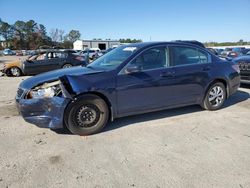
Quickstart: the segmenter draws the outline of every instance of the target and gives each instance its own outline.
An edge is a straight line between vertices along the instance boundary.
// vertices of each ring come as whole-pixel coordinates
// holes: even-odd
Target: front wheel
[[[84,135],[89,135],[94,134],[98,132],[104,128],[107,123],[109,115],[109,112],[108,107],[105,101],[97,96],[88,94],[80,97],[75,101],[69,104],[70,105],[66,108],[65,113],[64,119],[66,126],[73,134]]]
[[[68,68],[72,67],[72,65],[67,63],[68,64],[64,64],[62,68],[65,69],[63,68]]]
[[[21,70],[17,67],[14,67],[10,68],[10,75],[16,77],[22,76],[21,75]]]
[[[214,84],[209,88],[203,101],[202,107],[208,110],[217,110],[221,108],[226,99],[226,90],[224,84],[220,82],[218,82]]]

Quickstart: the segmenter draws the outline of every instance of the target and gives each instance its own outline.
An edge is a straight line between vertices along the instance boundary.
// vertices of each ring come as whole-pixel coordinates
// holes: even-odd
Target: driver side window
[[[157,48],[152,48],[145,51],[133,60],[133,61],[129,64],[133,66],[137,66],[141,67],[142,70],[149,70],[154,69],[163,68],[168,66],[168,60],[169,56],[168,55],[168,51],[166,47],[155,47]]]
[[[36,60],[44,60],[46,57],[46,53],[42,54],[41,54],[36,57]]]

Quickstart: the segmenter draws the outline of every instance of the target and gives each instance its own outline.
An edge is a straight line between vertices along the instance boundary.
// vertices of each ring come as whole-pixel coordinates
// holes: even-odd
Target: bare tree
[[[64,38],[65,31],[57,28],[55,29],[51,29],[50,33],[49,34],[52,40],[52,41],[57,42],[63,42]]]
[[[52,40],[52,41],[57,42],[59,39],[59,32],[57,28],[55,29],[51,29],[50,33],[49,34]]]
[[[61,30],[58,30],[59,41],[57,42],[63,42],[64,38],[65,31],[60,29]]]

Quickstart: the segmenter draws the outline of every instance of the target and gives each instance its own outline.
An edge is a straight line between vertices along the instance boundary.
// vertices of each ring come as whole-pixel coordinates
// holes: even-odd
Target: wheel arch
[[[5,73],[7,75],[8,75],[12,76],[10,72],[10,69],[13,68],[18,68],[20,71],[21,75],[19,76],[24,75],[24,73],[22,69],[18,66],[13,66],[6,68]]]
[[[207,92],[212,85],[218,82],[224,83],[222,84],[225,86],[226,90],[226,98],[230,97],[229,96],[229,90],[228,81],[227,83],[226,79],[222,78],[217,78],[215,79],[208,84],[205,91],[203,99],[204,101],[204,97],[205,97]]]
[[[104,94],[100,92],[93,91],[89,91],[89,92],[82,93],[78,95],[74,96],[74,99],[76,99],[85,95],[94,95],[104,100],[105,103],[107,104],[109,112],[109,120],[112,121],[114,120],[114,112],[112,106],[112,104],[108,97]]]
[[[67,62],[63,62],[61,65],[61,69],[62,68],[67,64],[70,64],[71,66],[75,66],[71,63]]]

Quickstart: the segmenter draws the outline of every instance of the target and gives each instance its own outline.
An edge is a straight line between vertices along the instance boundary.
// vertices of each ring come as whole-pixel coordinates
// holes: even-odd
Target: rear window
[[[67,58],[67,54],[62,52],[55,52],[54,54],[54,58]]]
[[[177,46],[175,47],[170,47],[171,57],[171,65],[174,66],[192,64],[196,64],[207,63],[209,62],[208,55],[207,53],[200,50],[196,48],[188,47],[183,47]]]

